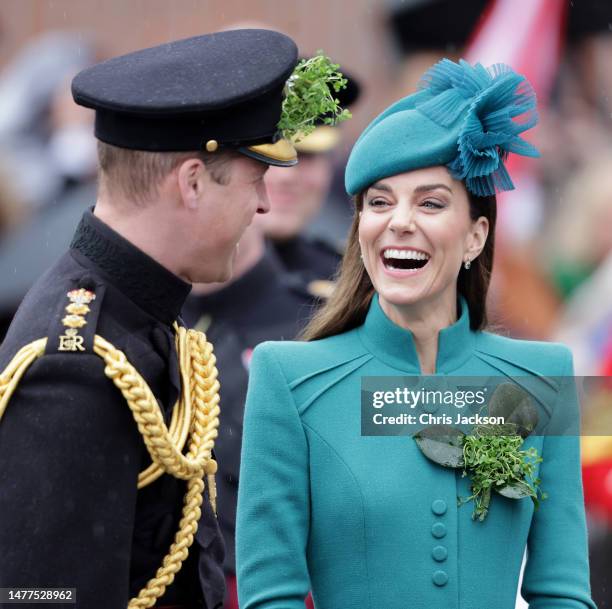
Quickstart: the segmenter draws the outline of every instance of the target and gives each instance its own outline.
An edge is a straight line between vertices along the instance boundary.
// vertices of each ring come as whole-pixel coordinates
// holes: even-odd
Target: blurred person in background
[[[245,232],[239,243],[232,279],[224,283],[196,284],[181,311],[187,325],[206,333],[208,339],[214,344],[221,388],[220,392],[223,411],[223,420],[215,446],[219,469],[217,475],[219,523],[226,543],[226,553],[224,565],[227,588],[225,609],[238,609],[235,572],[235,530],[244,408],[251,356],[254,348],[263,341],[293,339],[306,325],[320,300],[310,292],[302,275],[285,269],[274,248],[266,242],[258,223],[253,223]]]
[[[600,390],[584,404],[585,412],[582,463],[586,507],[591,526],[590,545],[591,583],[593,599],[601,609],[612,608],[612,438],[603,434],[612,424],[612,281],[612,74],[610,67],[612,60],[612,4],[598,0],[583,0],[569,3],[567,26],[567,43],[560,71],[554,103],[544,122],[545,130],[540,141],[543,145],[543,182],[548,193],[547,210],[551,223],[545,232],[544,251],[554,286],[562,300],[551,333],[552,340],[561,340],[570,346],[575,354],[576,375],[600,376]]]
[[[75,104],[71,98],[69,84],[72,77],[80,70],[92,64],[96,59],[96,51],[92,39],[77,32],[52,31],[38,36],[19,51],[17,55],[0,73],[0,156],[12,178],[14,186],[25,203],[35,208],[40,208],[62,199],[72,187],[84,182],[94,182],[96,173],[96,143],[92,134],[93,112]]]
[[[6,286],[14,281],[14,274],[7,265],[4,269],[2,253],[6,244],[11,238],[14,232],[20,229],[27,220],[28,212],[26,205],[16,195],[6,172],[0,168],[0,277],[4,278],[0,286],[0,343],[1,343],[18,304],[18,301],[10,305],[4,298]],[[26,256],[28,251],[24,248],[20,248],[21,255]],[[34,246],[31,241],[30,247]]]
[[[95,138],[93,134],[94,111],[75,104],[70,91],[70,78],[79,70],[92,64],[96,58],[96,49],[90,37],[77,32],[53,31],[38,36],[22,48],[0,74],[0,161],[5,176],[10,176],[10,187],[18,196],[18,216],[24,221],[13,225],[0,241],[0,277],[6,278],[0,285],[0,342],[4,336],[19,304],[36,279],[66,251],[83,211],[95,201],[97,160]]]
[[[24,221],[13,224],[0,241],[0,277],[7,279],[0,284],[0,342],[4,336],[19,304],[36,279],[66,251],[83,211],[95,201],[97,160],[95,138],[93,134],[94,111],[75,104],[70,91],[70,81],[76,72],[92,64],[96,58],[96,49],[91,39],[78,32],[53,31],[40,35],[23,47],[0,73],[0,160],[6,180],[10,175],[10,190],[18,194],[19,202],[10,207],[19,207],[18,217]]]
[[[584,414],[582,464],[586,508],[591,522],[590,548],[593,597],[601,609],[612,607],[612,590],[610,586],[610,570],[612,558],[612,436],[606,435],[612,427],[612,286],[612,157],[608,155],[591,165],[587,166],[570,181],[561,200],[560,216],[552,223],[549,243],[553,254],[551,267],[556,272],[553,277],[565,297],[552,339],[567,343],[575,353],[576,374],[591,377],[600,377],[603,382],[596,393],[587,392],[583,405]]]
[[[543,260],[560,299],[570,304],[572,295],[606,259],[612,250],[612,139],[608,150],[570,174],[569,178],[559,191],[556,205],[540,243],[539,259]],[[612,301],[607,304],[612,307]],[[585,310],[585,317],[589,316]]]
[[[321,212],[329,193],[334,170],[334,150],[339,146],[342,136],[341,127],[324,125],[321,121],[313,132],[295,144],[300,160],[297,166],[283,171],[276,171],[272,167],[265,177],[271,207],[270,213],[255,220],[272,244],[285,269],[293,273],[300,273],[316,295],[328,296],[332,285],[327,282],[334,276],[341,257],[340,247],[326,239],[306,235],[307,228]],[[361,90],[358,80],[342,68],[344,76],[348,81],[346,88],[334,93],[343,108],[349,108],[358,100]]]
[[[5,169],[0,166],[0,247],[11,234],[27,220],[28,216],[28,211],[25,206],[16,193]]]

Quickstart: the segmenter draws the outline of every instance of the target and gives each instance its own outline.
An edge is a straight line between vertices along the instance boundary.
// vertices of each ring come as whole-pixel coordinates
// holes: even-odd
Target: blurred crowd
[[[594,435],[583,438],[583,472],[590,531],[593,598],[601,609],[612,605],[612,437],[599,435],[599,421],[612,419],[612,201],[612,5],[605,0],[542,1],[541,6],[555,6],[554,31],[537,30],[538,39],[555,35],[549,46],[536,46],[528,61],[550,65],[550,77],[535,85],[539,96],[541,121],[534,140],[543,155],[521,171],[514,196],[501,199],[498,244],[490,301],[494,329],[514,337],[564,342],[574,351],[575,375],[609,377],[584,406],[587,425]],[[240,446],[241,413],[251,349],[261,340],[295,338],[316,306],[328,296],[353,209],[343,189],[343,169],[350,143],[344,126],[333,128],[320,127],[300,148],[300,165],[289,170],[271,169],[266,177],[272,211],[251,226],[241,243],[235,278],[226,285],[197,286],[185,312],[185,320],[210,334],[220,358],[222,400],[235,401],[235,420],[227,416],[225,462],[234,461],[224,483],[230,494]],[[30,41],[0,70],[0,341],[29,285],[65,251],[82,211],[95,203],[96,155],[92,113],[73,104],[68,83],[77,71],[102,58],[95,42],[76,32],[59,31],[45,33]],[[388,0],[382,32],[393,58],[393,78],[383,92],[368,89],[368,74],[358,65],[346,65],[354,95],[344,103],[359,105],[359,96],[376,96],[379,108],[412,91],[424,69],[440,57],[471,57],[507,3],[502,0],[415,0],[403,2]]]

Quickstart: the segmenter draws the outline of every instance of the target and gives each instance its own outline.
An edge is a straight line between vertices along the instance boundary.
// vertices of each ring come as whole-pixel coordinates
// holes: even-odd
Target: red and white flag
[[[470,63],[480,62],[484,66],[500,63],[508,64],[516,71],[525,75],[532,85],[537,95],[539,113],[545,110],[558,68],[563,43],[565,20],[566,2],[559,0],[493,0],[467,46],[465,57]],[[499,206],[498,211],[502,240],[505,236],[514,242],[530,238],[538,228],[540,222],[541,198],[536,175],[537,160],[511,154],[506,164],[517,190],[501,193],[498,197]],[[525,138],[537,146],[537,127]]]

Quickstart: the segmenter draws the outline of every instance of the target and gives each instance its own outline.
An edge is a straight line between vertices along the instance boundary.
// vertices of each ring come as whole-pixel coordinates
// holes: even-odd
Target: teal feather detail
[[[419,84],[420,89],[427,92],[415,107],[419,112],[442,127],[449,127],[461,119],[457,145],[457,156],[447,165],[454,177],[464,181],[468,189],[478,196],[486,196],[515,188],[504,164],[509,152],[533,158],[539,156],[537,149],[518,135],[534,126],[538,120],[535,93],[525,77],[515,72],[508,65],[496,64],[486,69],[480,64],[471,65],[462,59],[458,64],[444,58],[426,73]]]

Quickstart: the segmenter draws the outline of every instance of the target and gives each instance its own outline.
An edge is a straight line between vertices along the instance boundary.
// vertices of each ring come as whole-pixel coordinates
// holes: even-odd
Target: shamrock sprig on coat
[[[540,499],[545,499],[546,495],[540,488],[540,479],[535,477],[536,465],[542,461],[535,447],[521,449],[524,439],[534,431],[538,422],[538,415],[531,398],[526,391],[510,383],[502,383],[495,390],[489,404],[489,415],[504,419],[504,424],[492,424],[476,425],[469,435],[461,430],[447,425],[430,425],[413,435],[424,456],[441,466],[463,470],[462,475],[470,477],[472,495],[457,500],[459,505],[474,500],[473,519],[482,521],[487,517],[493,492],[511,499],[531,498],[537,510]]]

